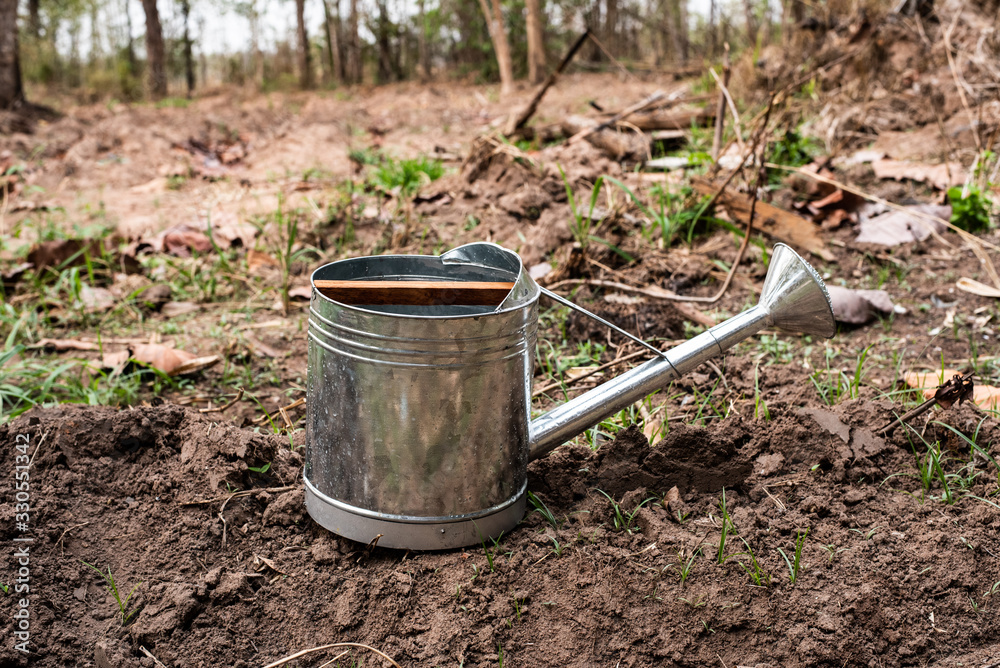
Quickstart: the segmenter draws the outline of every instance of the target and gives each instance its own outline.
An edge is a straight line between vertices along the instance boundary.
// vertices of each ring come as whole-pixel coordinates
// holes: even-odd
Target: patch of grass
[[[96,368],[87,361],[37,358],[22,358],[26,351],[23,345],[19,344],[0,352],[0,423],[13,419],[33,407],[66,403],[123,406],[137,403],[146,383],[150,383],[148,390],[155,395],[167,388],[177,389],[181,382],[156,369],[133,361],[134,370],[116,374]]]
[[[725,554],[726,543],[729,535],[736,533],[736,529],[729,515],[725,489],[723,486],[721,499],[718,505],[721,517],[721,533],[716,555],[716,560],[718,564],[724,563],[726,559]]]
[[[789,570],[789,575],[790,583],[794,585],[797,580],[802,566],[801,557],[805,539],[810,531],[807,528],[805,532],[797,532],[797,538],[795,544],[794,556],[791,560],[779,546],[778,550],[785,562]]]
[[[402,196],[407,197],[412,196],[421,187],[441,177],[444,173],[443,163],[423,156],[415,159],[403,159],[399,160],[385,159],[375,170],[373,178],[375,183],[390,191],[397,189]]]
[[[701,554],[701,547],[697,547],[685,560],[681,552],[677,552],[678,565],[673,568],[678,572],[679,578],[679,584],[683,586],[690,576],[695,559]]]
[[[768,587],[771,583],[771,576],[762,567],[757,559],[753,550],[745,539],[741,537],[741,541],[745,544],[746,552],[738,555],[732,555],[737,557],[745,555],[750,557],[750,565],[742,561],[738,561],[739,565],[748,575],[754,585],[762,587]]]
[[[129,604],[133,595],[142,582],[136,583],[123,600],[119,591],[118,586],[111,571],[110,567],[108,567],[106,573],[89,563],[80,561],[94,571],[104,580],[107,591],[112,595],[119,609],[119,618],[122,626],[126,626],[132,617],[136,614],[137,610],[129,611]]]
[[[625,511],[622,508],[611,496],[602,490],[595,490],[606,497],[611,505],[613,513],[613,520],[614,528],[619,531],[623,530],[630,534],[638,530],[634,523],[639,510],[648,503],[655,500],[655,497],[648,498],[639,503],[631,512]]]
[[[550,526],[556,529],[560,529],[560,524],[551,511],[547,507],[543,501],[529,490],[527,496],[528,501],[536,512],[540,514]]]
[[[604,176],[599,176],[592,187],[589,202],[589,207],[586,214],[579,210],[572,188],[566,175],[561,166],[557,166],[561,175],[566,195],[571,209],[572,219],[569,223],[570,230],[575,240],[579,245],[583,253],[586,253],[589,243],[592,239],[591,231],[594,227],[594,213],[604,180]],[[602,221],[597,221],[598,226]]]

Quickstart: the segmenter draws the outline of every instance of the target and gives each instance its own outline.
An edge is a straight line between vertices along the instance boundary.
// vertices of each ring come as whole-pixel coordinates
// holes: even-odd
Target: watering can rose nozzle
[[[650,394],[766,327],[775,326],[791,332],[829,337],[835,333],[836,327],[829,295],[821,278],[812,267],[789,247],[778,243],[772,253],[760,299],[757,305],[721,323],[650,361],[542,415],[531,422],[529,460],[538,458],[602,420]]]

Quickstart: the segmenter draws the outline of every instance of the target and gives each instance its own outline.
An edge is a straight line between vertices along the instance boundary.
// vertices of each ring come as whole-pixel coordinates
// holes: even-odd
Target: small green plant
[[[593,238],[590,231],[594,226],[594,212],[604,179],[603,175],[598,177],[592,187],[589,202],[589,208],[585,214],[578,209],[572,187],[562,167],[558,166],[563,182],[566,195],[571,209],[572,219],[569,223],[570,230],[575,240],[579,245],[582,252],[586,253],[589,243]]]
[[[760,391],[759,374],[759,363],[754,367],[754,388],[755,392],[754,399],[754,418],[757,420],[762,419],[765,421],[770,421],[771,417],[768,409]]]
[[[740,540],[744,543],[747,552],[732,556],[743,556],[743,554],[750,557],[750,566],[742,561],[738,561],[739,565],[748,575],[754,585],[762,587],[768,587],[771,582],[771,577],[761,566],[748,542],[742,536]]]
[[[555,536],[550,536],[551,541],[553,542],[554,546],[553,550],[551,552],[557,557],[561,556],[563,551],[563,546],[559,542]]]
[[[82,561],[81,562],[93,570],[104,580],[107,591],[112,595],[118,606],[119,610],[119,616],[122,626],[127,625],[130,619],[136,614],[137,610],[129,611],[129,603],[133,595],[137,589],[142,583],[141,581],[133,586],[126,597],[122,599],[116,582],[109,566],[106,573],[89,563]]]
[[[614,528],[619,531],[623,530],[630,534],[638,528],[633,525],[639,510],[645,505],[651,501],[656,500],[654,496],[646,499],[641,502],[630,512],[623,511],[621,507],[612,497],[602,490],[595,490],[607,498],[611,505],[613,512],[613,518]]]
[[[0,590],[2,590],[5,595],[9,594],[10,589],[10,585],[5,584],[7,583],[0,582]]]
[[[269,463],[265,463],[264,465],[257,467],[247,467],[249,471],[256,473],[259,475],[265,475],[272,465]]]
[[[672,567],[678,572],[680,579],[678,584],[683,585],[689,577],[695,560],[701,553],[701,547],[698,547],[685,559],[681,551],[677,552],[678,566]]]
[[[498,660],[497,662],[498,668],[503,668],[504,660],[504,655],[502,645],[502,643],[498,643]]]
[[[805,532],[797,532],[797,538],[795,543],[794,558],[790,560],[784,551],[779,546],[778,550],[785,562],[789,570],[789,578],[791,584],[795,584],[798,578],[801,567],[802,569],[801,557],[805,539],[809,532],[807,528]]]
[[[718,506],[720,511],[722,525],[719,543],[717,549],[716,560],[719,565],[726,561],[725,552],[726,542],[729,535],[736,533],[736,529],[729,515],[728,510],[725,488],[723,486],[721,499]]]
[[[849,551],[849,548],[839,548],[834,544],[829,544],[820,546],[828,553],[828,563],[832,564],[837,556],[844,552]]]
[[[555,529],[560,529],[560,524],[551,511],[547,507],[543,501],[532,492],[528,490],[527,497],[529,502],[536,512],[537,512],[544,518],[547,523]]]
[[[958,186],[950,188],[947,192],[952,208],[951,223],[957,227],[970,232],[976,232],[990,229],[992,225],[989,217],[993,202],[979,187],[971,184],[963,188]]]

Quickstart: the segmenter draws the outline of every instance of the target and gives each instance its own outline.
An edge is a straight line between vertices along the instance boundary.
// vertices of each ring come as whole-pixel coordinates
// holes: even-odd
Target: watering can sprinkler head
[[[832,337],[836,330],[835,320],[829,295],[821,278],[816,271],[787,245],[779,243],[774,247],[758,305],[768,310],[773,325],[790,332],[821,336],[827,338]]]
[[[831,302],[823,281],[812,267],[788,246],[778,243],[773,250],[761,296],[757,305],[685,342],[656,358],[561,405],[531,422],[529,458],[536,459],[606,418],[657,390],[768,326],[775,326],[798,333],[831,337],[836,330]]]

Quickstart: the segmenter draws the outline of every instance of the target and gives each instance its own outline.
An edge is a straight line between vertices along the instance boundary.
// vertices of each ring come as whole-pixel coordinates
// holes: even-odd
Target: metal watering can
[[[785,244],[774,246],[759,304],[682,344],[532,420],[530,414],[539,297],[543,290],[532,280],[517,254],[492,243],[472,243],[435,256],[377,256],[340,260],[313,272],[309,327],[306,454],[304,472],[306,507],[312,518],[327,529],[353,540],[394,548],[433,550],[478,544],[516,526],[525,512],[528,463],[768,326],[830,338],[836,329],[827,288],[813,268]],[[397,289],[358,296],[358,291],[332,289],[348,280]],[[435,285],[456,286],[460,289],[434,291]]]

